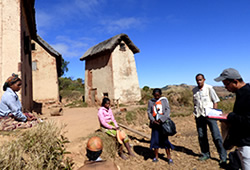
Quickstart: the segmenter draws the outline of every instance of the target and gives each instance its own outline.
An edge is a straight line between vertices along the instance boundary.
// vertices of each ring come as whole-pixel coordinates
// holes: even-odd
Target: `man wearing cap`
[[[239,153],[243,170],[250,170],[250,85],[245,83],[242,78],[238,71],[232,68],[227,68],[229,69],[226,69],[221,73],[219,77],[214,79],[216,82],[222,81],[226,89],[230,92],[236,93],[236,98],[233,110],[234,111],[228,114],[224,114],[227,116],[227,121],[230,125],[229,131],[230,141],[231,144],[238,147],[238,153]]]
[[[227,154],[225,148],[224,150],[222,139],[217,123],[217,121],[212,119],[207,119],[206,116],[205,109],[208,108],[212,108],[217,109],[217,102],[219,102],[220,101],[217,95],[212,86],[205,83],[205,78],[203,74],[199,73],[195,77],[198,87],[197,85],[193,90],[194,110],[195,119],[198,135],[199,142],[202,155],[199,159],[200,161],[204,161],[210,158],[209,145],[207,135],[207,126],[208,126],[211,132],[213,139],[213,141],[216,147],[220,157],[220,163],[219,161],[220,166],[224,166],[226,163]]]
[[[89,139],[87,143],[87,147],[86,149],[87,153],[86,156],[87,156],[89,160],[85,161],[84,165],[77,170],[89,170],[93,169],[98,170],[118,170],[117,166],[112,162],[103,160],[100,158],[101,152],[102,154],[103,145],[102,141],[99,137],[95,136]]]

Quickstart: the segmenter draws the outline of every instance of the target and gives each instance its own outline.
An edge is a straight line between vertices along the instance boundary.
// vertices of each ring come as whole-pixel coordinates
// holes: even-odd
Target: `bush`
[[[121,114],[117,115],[116,113],[115,118],[118,123],[127,124],[132,124],[139,125],[137,124],[141,125],[147,123],[148,123],[147,110],[147,108],[145,107],[141,107],[137,108],[131,111],[123,112],[126,114]]]
[[[218,109],[220,109],[225,113],[229,113],[233,111],[234,104],[235,100],[235,98],[231,98],[233,99],[221,100],[218,104]]]
[[[170,105],[179,106],[192,106],[193,104],[193,95],[191,90],[186,88],[181,88],[183,89],[170,89],[166,91],[163,92],[164,96],[166,96],[168,98]]]
[[[150,89],[146,91],[142,90],[141,91],[141,100],[139,102],[140,105],[145,104],[151,99],[153,98],[152,94],[152,90]]]
[[[59,80],[59,82],[60,96],[62,96],[62,98],[67,98],[71,100],[76,100],[84,96],[84,87],[83,80],[79,78],[76,80],[72,80],[72,78],[62,77],[60,77]]]
[[[72,169],[73,162],[64,156],[69,152],[66,151],[65,144],[69,142],[62,134],[62,127],[58,127],[55,123],[51,122],[45,122],[37,125],[38,126],[21,133],[17,138],[17,140],[14,140],[7,144],[2,146],[0,150],[0,169],[44,169],[50,170],[59,169]]]

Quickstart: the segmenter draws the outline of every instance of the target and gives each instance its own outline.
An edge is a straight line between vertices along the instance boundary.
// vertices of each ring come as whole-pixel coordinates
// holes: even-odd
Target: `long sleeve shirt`
[[[234,106],[233,112],[229,113],[229,115],[227,117],[228,122],[232,125],[231,126],[229,132],[231,132],[230,135],[232,135],[232,141],[234,145],[239,147],[246,146],[250,146],[250,130],[249,132],[250,126],[250,85],[248,84],[247,84],[244,86],[236,91],[236,98]]]
[[[160,115],[159,116],[159,120],[160,118],[161,122],[165,122],[170,116],[170,110],[169,103],[166,97],[162,97],[158,100],[161,101],[161,104],[159,112],[163,113]],[[154,114],[153,113],[155,108],[155,103],[158,101],[155,99],[151,99],[150,101],[149,99],[147,113],[148,113],[148,117],[152,123],[155,119],[156,121],[156,117],[152,115]]]
[[[111,109],[110,108],[108,109],[104,107],[101,107],[98,112],[98,116],[101,126],[102,126],[108,129],[112,129],[113,128],[111,125],[107,124],[112,121],[114,123],[115,127],[119,127],[115,119]]]
[[[22,112],[22,106],[17,94],[10,88],[7,88],[7,89],[3,95],[0,103],[0,116],[5,117],[9,115],[11,113],[14,117],[16,119],[20,121],[26,122],[27,118]]]

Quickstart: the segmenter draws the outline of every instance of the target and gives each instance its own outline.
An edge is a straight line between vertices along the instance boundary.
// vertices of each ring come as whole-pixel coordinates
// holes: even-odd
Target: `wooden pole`
[[[151,138],[150,135],[146,134],[142,132],[140,132],[131,128],[128,127],[124,125],[119,123],[118,125],[121,127],[123,127],[123,128],[128,130],[139,135],[149,139]]]

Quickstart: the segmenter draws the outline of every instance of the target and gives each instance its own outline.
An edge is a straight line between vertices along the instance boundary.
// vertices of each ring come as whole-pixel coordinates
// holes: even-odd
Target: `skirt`
[[[162,148],[166,149],[171,148],[169,149],[174,149],[174,147],[170,142],[168,139],[168,136],[167,136],[163,134],[163,131],[161,126],[154,126],[153,128],[152,126],[151,138],[150,145],[150,149],[155,149]]]
[[[117,133],[117,131],[113,129],[109,129],[102,127],[100,128],[101,130],[102,131],[109,135],[113,137],[116,137]],[[125,143],[129,142],[129,139],[127,135],[126,135],[124,140],[123,140]],[[115,126],[114,122],[110,121],[112,122],[107,123],[113,127],[115,127]]]
[[[22,122],[17,121],[10,117],[1,117],[0,115],[0,130],[3,131],[12,131],[16,129],[23,129],[30,128],[37,124],[37,122],[36,121],[32,121]]]

